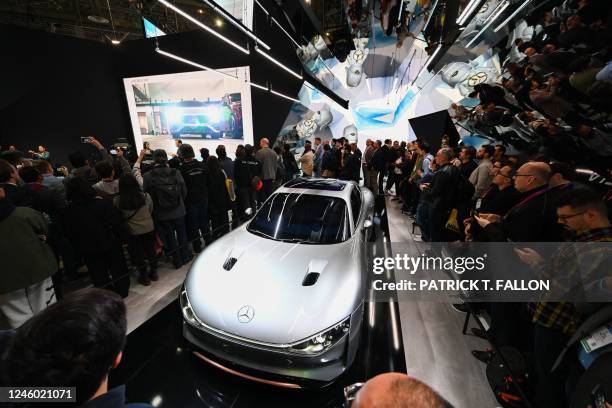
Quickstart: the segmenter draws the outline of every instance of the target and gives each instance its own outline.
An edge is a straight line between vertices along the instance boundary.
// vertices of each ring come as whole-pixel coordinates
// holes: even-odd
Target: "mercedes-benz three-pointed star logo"
[[[238,310],[237,314],[237,318],[240,323],[249,323],[254,317],[255,311],[253,307],[249,305],[245,305]]]

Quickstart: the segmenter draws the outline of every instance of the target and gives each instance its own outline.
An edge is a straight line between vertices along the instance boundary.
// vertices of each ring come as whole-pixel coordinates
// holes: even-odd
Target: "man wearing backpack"
[[[194,252],[199,253],[202,251],[202,243],[200,239],[200,233],[205,242],[210,242],[210,233],[208,207],[209,199],[208,187],[209,179],[209,172],[206,166],[202,163],[195,159],[195,153],[191,145],[187,144],[182,144],[178,150],[178,155],[182,158],[183,162],[180,171],[187,187],[186,210],[186,222],[187,236],[193,247]]]
[[[187,196],[187,189],[182,175],[179,170],[168,167],[168,158],[165,150],[160,149],[153,151],[153,157],[155,164],[154,168],[143,175],[143,189],[152,196],[154,204],[153,217],[155,221],[157,230],[160,234],[165,246],[166,254],[172,257],[173,264],[177,269],[189,262],[193,257],[187,238],[185,222],[186,209],[184,201]],[[135,177],[139,178],[139,168],[135,166]]]

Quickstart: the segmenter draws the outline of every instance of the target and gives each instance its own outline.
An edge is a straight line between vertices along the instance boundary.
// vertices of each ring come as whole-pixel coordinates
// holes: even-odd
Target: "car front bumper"
[[[233,371],[244,374],[243,377],[252,376],[262,379],[271,379],[275,382],[295,384],[308,388],[322,386],[332,382],[348,369],[354,360],[358,346],[361,330],[361,315],[358,319],[354,316],[358,323],[353,326],[353,316],[351,320],[351,329],[349,333],[326,351],[316,356],[307,356],[294,354],[223,336],[194,326],[184,321],[183,326],[183,334],[187,341],[206,353],[204,360],[213,365],[221,365],[228,372]]]

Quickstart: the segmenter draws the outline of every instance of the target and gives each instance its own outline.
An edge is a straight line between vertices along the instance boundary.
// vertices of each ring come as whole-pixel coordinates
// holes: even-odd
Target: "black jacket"
[[[389,150],[388,146],[384,145],[376,150],[368,166],[369,169],[373,169],[377,171],[385,171],[387,167],[388,160],[389,154]]]
[[[5,183],[0,183],[0,187],[4,189],[5,193],[5,199],[7,200],[16,206],[23,207],[32,207],[33,203],[33,198],[30,190],[25,186],[21,186]]]
[[[225,182],[226,178],[222,171],[220,171],[215,174],[213,173],[210,174],[208,189],[209,189],[209,212],[212,214],[221,214],[228,211],[231,203]]]
[[[289,151],[284,151],[282,154],[282,159],[285,171],[286,176],[297,174],[299,170],[294,154]]]
[[[345,167],[341,171],[340,178],[344,180],[353,180],[359,182],[360,178],[361,164],[361,155],[355,152],[349,155],[345,162]]]
[[[237,188],[252,188],[251,182],[252,184],[253,177],[258,176],[261,178],[261,163],[254,157],[252,156],[238,157],[234,162],[234,175]]]
[[[468,161],[470,162],[465,163],[461,163],[459,167],[460,173],[468,180],[471,174],[478,166],[478,164],[473,160]]]
[[[94,198],[86,201],[75,201],[71,202],[62,216],[64,232],[80,254],[87,255],[95,255],[102,254],[110,250],[122,239],[123,229],[123,222],[118,209],[114,207],[111,201],[98,198]]]
[[[205,164],[196,160],[193,160],[188,162],[184,162],[179,168],[187,188],[187,196],[185,200],[187,204],[193,204],[200,203],[208,199],[209,172]]]
[[[487,225],[484,230],[489,240],[496,242],[503,242],[509,240],[516,242],[558,242],[563,240],[563,229],[557,222],[556,209],[552,195],[548,190],[548,186],[542,186],[522,194],[521,201],[536,193],[541,192],[541,193],[523,204],[519,203],[509,210],[500,223],[494,223]]]
[[[459,169],[455,166],[449,163],[447,163],[435,172],[429,191],[429,195],[432,205],[433,206],[442,209],[450,209],[453,204],[454,192],[460,176]]]
[[[480,206],[477,210],[482,213],[490,213],[502,216],[506,214],[511,208],[519,202],[522,196],[513,186],[507,187],[501,191],[494,185],[490,187],[490,188],[481,199]]]
[[[322,161],[321,169],[322,171],[326,170],[330,171],[335,172],[338,170],[338,162],[336,156],[336,155],[333,150],[329,150],[324,153]]]

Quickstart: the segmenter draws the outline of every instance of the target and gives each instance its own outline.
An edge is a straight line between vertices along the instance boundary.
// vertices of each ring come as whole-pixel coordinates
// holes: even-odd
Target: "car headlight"
[[[349,332],[350,326],[350,315],[342,322],[316,335],[301,343],[293,345],[288,350],[295,353],[310,355],[317,355],[329,349],[340,340]]]
[[[184,284],[182,288],[181,287],[180,302],[181,308],[184,319],[190,324],[197,327],[203,327],[203,326],[198,319],[195,314],[188,299],[186,291]]]

